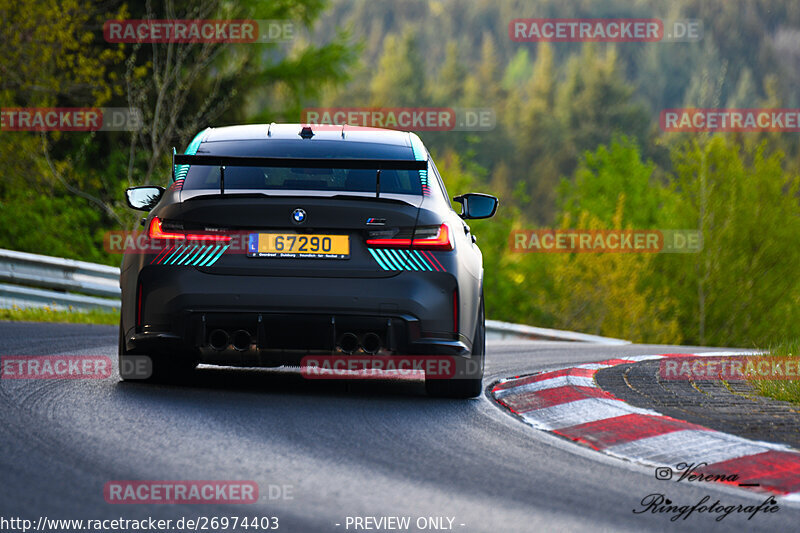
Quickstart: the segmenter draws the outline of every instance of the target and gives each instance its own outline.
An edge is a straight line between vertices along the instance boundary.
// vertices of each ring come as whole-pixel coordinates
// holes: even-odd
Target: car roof
[[[323,140],[329,141],[375,143],[411,147],[410,135],[408,132],[379,128],[363,127],[344,125],[287,124],[266,124],[240,125],[215,128],[209,128],[201,142],[256,140],[290,140],[305,143]],[[310,128],[314,135],[309,138],[304,138],[299,135],[304,126]]]
[[[386,129],[335,125],[273,124],[244,125],[205,129],[198,134],[187,149],[186,154],[207,154],[237,156],[275,156],[305,158],[363,158],[412,160],[426,157],[424,146],[417,136],[412,133]]]

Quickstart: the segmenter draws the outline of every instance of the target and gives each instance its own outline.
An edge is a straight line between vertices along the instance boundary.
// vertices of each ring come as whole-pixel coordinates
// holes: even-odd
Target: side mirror
[[[495,214],[500,201],[495,197],[487,194],[477,193],[466,193],[466,194],[454,197],[453,200],[461,204],[462,208],[460,215],[463,219],[479,219],[492,217]]]
[[[155,186],[141,186],[126,189],[126,199],[129,207],[137,210],[150,211],[160,200],[165,190],[163,187]]]

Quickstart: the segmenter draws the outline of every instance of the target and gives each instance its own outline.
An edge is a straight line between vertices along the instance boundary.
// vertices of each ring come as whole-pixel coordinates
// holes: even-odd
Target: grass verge
[[[97,309],[85,311],[74,310],[71,308],[68,310],[58,310],[50,307],[32,308],[24,308],[14,307],[9,309],[0,309],[0,320],[46,322],[99,324],[118,325],[120,318],[120,314],[118,310],[107,311]]]
[[[757,393],[763,396],[778,400],[787,401],[800,404],[800,380],[774,379],[769,379],[760,378],[749,380]],[[770,348],[766,357],[773,358],[784,358],[797,360],[800,355],[800,340],[781,343]],[[793,366],[797,368],[796,364],[800,363],[798,360]]]

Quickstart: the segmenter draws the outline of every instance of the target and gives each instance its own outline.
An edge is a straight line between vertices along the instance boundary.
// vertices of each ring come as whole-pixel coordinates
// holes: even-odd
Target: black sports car
[[[453,199],[462,205],[460,215],[452,209],[443,182],[426,148],[416,134],[383,129],[274,123],[205,129],[194,138],[183,155],[175,155],[170,188],[146,186],[127,189],[129,207],[150,212],[144,223],[148,248],[125,253],[121,272],[122,306],[120,333],[120,373],[123,379],[143,378],[130,363],[148,355],[150,379],[171,379],[201,363],[258,366],[296,365],[308,354],[351,356],[451,356],[457,370],[449,379],[425,375],[429,395],[471,397],[481,394],[485,345],[482,255],[464,219],[492,217],[499,202],[492,196],[472,192]]]

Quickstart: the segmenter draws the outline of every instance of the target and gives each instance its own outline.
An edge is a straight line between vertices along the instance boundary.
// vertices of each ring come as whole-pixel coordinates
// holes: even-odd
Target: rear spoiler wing
[[[257,157],[233,156],[198,155],[177,154],[173,153],[173,177],[175,173],[175,165],[220,166],[220,193],[224,195],[224,171],[227,166],[258,167],[309,168],[332,169],[357,169],[376,170],[376,198],[380,193],[380,170],[426,170],[428,165],[427,160],[369,159],[314,158]]]

